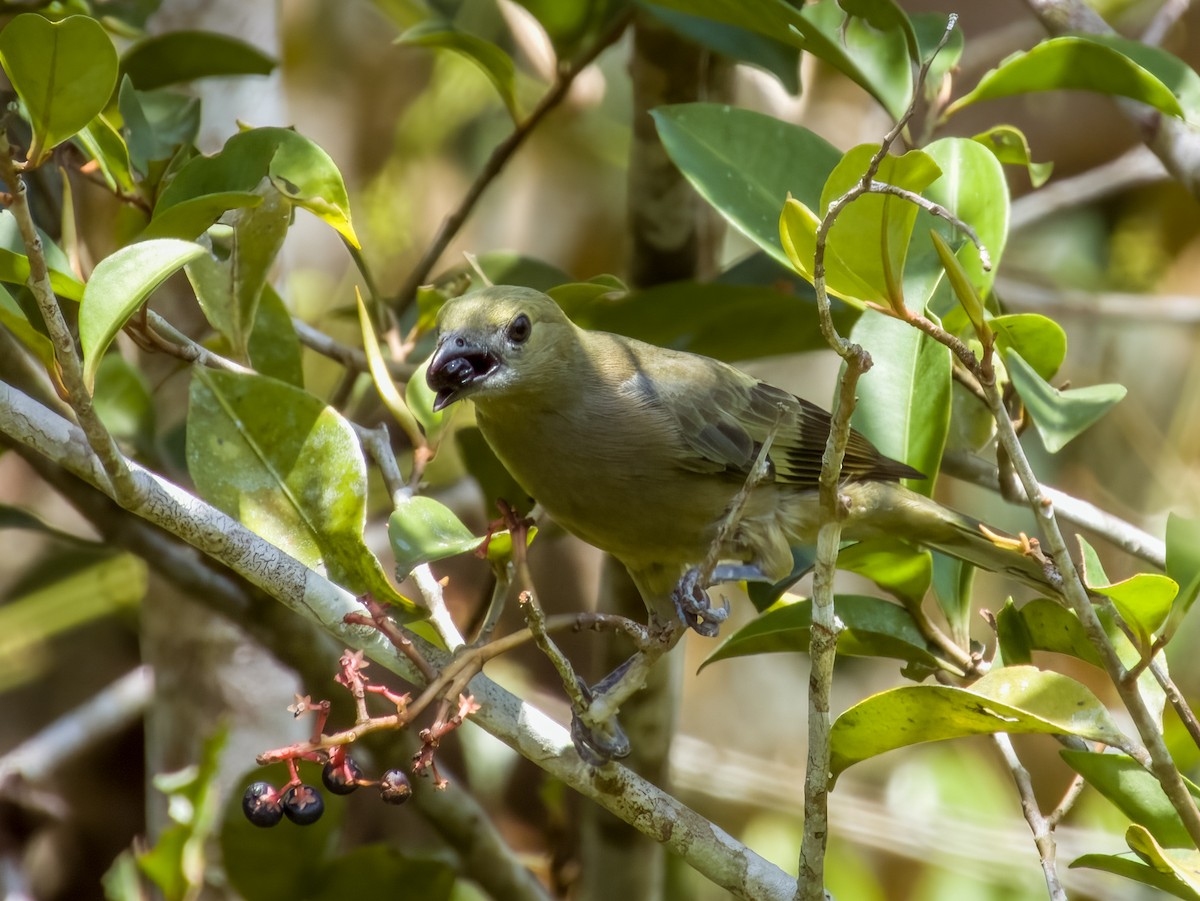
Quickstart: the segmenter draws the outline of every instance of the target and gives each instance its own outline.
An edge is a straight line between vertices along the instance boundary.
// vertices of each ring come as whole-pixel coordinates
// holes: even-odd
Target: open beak
[[[465,396],[469,389],[490,375],[500,364],[499,359],[486,346],[454,333],[443,335],[427,367],[426,380],[428,385],[436,394],[433,410],[437,412]]]

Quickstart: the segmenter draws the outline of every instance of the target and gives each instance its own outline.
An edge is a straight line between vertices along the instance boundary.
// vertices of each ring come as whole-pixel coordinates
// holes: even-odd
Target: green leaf
[[[1070,863],[1070,868],[1091,868],[1121,876],[1131,880],[1169,893],[1186,901],[1200,901],[1200,893],[1191,889],[1169,872],[1162,872],[1127,854],[1123,855],[1095,854],[1081,855]]]
[[[857,306],[872,303],[896,310],[904,306],[903,271],[918,206],[895,195],[868,193],[847,204],[828,233],[825,254],[827,291]],[[819,216],[795,198],[789,199],[779,220],[781,242],[793,266],[807,281],[813,281],[814,254],[821,217],[827,215],[830,204],[852,189],[860,180],[879,145],[866,144],[848,151],[827,179],[820,199]],[[922,151],[913,150],[901,157],[885,156],[873,180],[920,193],[942,174],[931,158]]]
[[[897,538],[889,537],[861,541],[843,548],[839,554],[837,564],[839,570],[857,573],[875,582],[878,586],[896,597],[907,606],[914,609],[919,607],[932,582],[932,560],[929,552],[917,549]]]
[[[276,61],[251,44],[230,36],[213,32],[181,30],[149,37],[136,43],[123,54],[120,63],[121,74],[130,78],[134,87],[146,91],[196,79],[217,76],[269,75],[275,69]]]
[[[26,160],[38,166],[55,147],[78,133],[103,110],[115,87],[117,76],[117,53],[102,26],[90,16],[71,16],[54,23],[39,14],[25,13],[15,17],[0,33],[0,63],[25,107],[34,134]]]
[[[971,323],[979,340],[989,347],[993,336],[992,331],[987,322],[984,302],[979,296],[958,259],[945,241],[934,229],[929,234],[937,254],[956,297]]]
[[[257,307],[248,347],[251,364],[256,371],[299,388],[303,387],[304,382],[300,343],[289,312],[283,300],[269,283],[263,287]]]
[[[701,196],[735,227],[782,265],[792,268],[779,240],[779,212],[789,194],[814,208],[818,205],[822,187],[840,158],[839,152],[821,137],[808,130],[762,114],[718,104],[695,103],[660,107],[651,112],[668,155]]]
[[[310,568],[324,567],[330,578],[355,594],[371,593],[376,599],[397,605],[410,617],[419,615],[417,608],[390,585],[379,563],[364,544],[366,472],[363,456],[350,423],[317,398],[292,386],[264,376],[196,368],[191,386],[187,427],[187,466],[201,496]]]
[[[384,404],[406,434],[414,448],[424,443],[424,437],[416,420],[391,378],[377,340],[370,314],[359,290],[355,287],[358,315],[369,371],[377,392]]]
[[[1192,606],[1200,590],[1200,520],[1186,518],[1170,512],[1167,522],[1165,538],[1166,548],[1166,572],[1181,588],[1176,598],[1163,635],[1168,641]]]
[[[520,122],[520,112],[517,106],[515,68],[511,57],[495,44],[459,29],[446,20],[430,19],[414,26],[396,38],[395,43],[404,45],[429,47],[449,50],[466,58],[480,69],[496,89],[515,123]]]
[[[1047,384],[1029,364],[1015,350],[1008,350],[1003,356],[1011,379],[1031,417],[1048,451],[1054,454],[1097,421],[1127,393],[1124,386],[1113,384],[1097,385],[1061,391]]]
[[[388,533],[396,563],[397,578],[403,580],[417,566],[472,551],[479,547],[483,539],[473,534],[449,508],[434,499],[423,496],[411,496],[399,500],[388,522]]]
[[[898,31],[904,36],[912,62],[919,63],[923,61],[912,21],[900,6],[893,0],[838,0],[838,5],[848,14],[860,18],[873,28],[881,32]]]
[[[1021,313],[997,316],[991,319],[989,324],[996,337],[997,347],[1002,353],[1009,350],[1016,351],[1041,379],[1051,379],[1058,371],[1065,358],[1067,347],[1066,333],[1060,325],[1050,318],[1034,313]]]
[[[1027,169],[1032,187],[1039,188],[1049,179],[1053,169],[1053,162],[1035,163],[1032,159],[1032,154],[1025,134],[1013,125],[997,125],[986,131],[973,136],[972,140],[979,143],[993,153],[999,162],[1004,164],[1022,166]]]
[[[291,216],[291,205],[269,184],[264,182],[257,191],[264,198],[261,204],[231,211],[226,218],[228,225],[211,229],[196,242],[208,252],[190,261],[187,267],[187,274],[203,311],[210,324],[228,341],[235,359],[245,362],[249,359],[249,338],[256,317],[259,300],[272,266],[286,236]]]
[[[1088,688],[1066,676],[1025,666],[994,669],[967,689],[938,685],[907,686],[885,691],[861,701],[839,716],[832,727],[830,769],[834,779],[849,766],[891,750],[919,743],[997,732],[1017,733],[1070,734],[1119,747],[1128,747],[1131,743],[1116,726],[1105,707]]]
[[[154,404],[149,383],[142,371],[128,362],[119,354],[108,354],[103,357],[96,375],[95,410],[110,433],[119,441],[133,448],[144,458],[153,454],[156,418]]]
[[[1032,663],[1033,640],[1024,620],[1015,606],[1011,598],[1008,598],[1004,606],[996,616],[996,632],[1002,660],[1004,666],[1027,665]]]
[[[1083,90],[1133,99],[1147,104],[1169,115],[1198,122],[1196,77],[1183,78],[1178,67],[1184,65],[1164,51],[1140,45],[1145,52],[1135,61],[1128,52],[1130,42],[1101,41],[1089,36],[1069,36],[1047,39],[1029,50],[1013,54],[983,76],[975,88],[948,106],[945,118],[979,101],[1021,94],[1062,89]],[[1152,66],[1174,84],[1170,87],[1146,66]]]
[[[1063,607],[1060,603],[1044,598],[1039,598],[1028,602],[1021,607],[1019,612],[1032,649],[1066,654],[1103,669],[1104,664],[1074,612]]]
[[[535,17],[547,34],[560,61],[570,59],[606,31],[628,8],[627,0],[591,0],[585,3],[565,3],[560,0],[518,0],[519,4]]]
[[[312,212],[337,231],[356,248],[359,244],[351,223],[348,197],[342,176],[331,158],[315,143],[290,129],[265,126],[241,132],[229,139],[220,152],[211,157],[197,157],[186,163],[162,192],[154,211],[155,218],[178,204],[208,195],[231,194],[235,196],[256,190],[264,177],[268,177],[276,188],[294,204]]]
[[[445,410],[434,412],[433,407],[437,394],[427,385],[426,376],[429,361],[427,358],[416,370],[405,386],[405,404],[420,425],[429,442],[435,444],[441,433],[442,428],[449,413]]]
[[[30,273],[29,263],[19,228],[13,215],[9,210],[0,210],[0,281],[22,286],[27,283]],[[83,297],[84,285],[77,280],[66,255],[46,233],[38,228],[38,233],[49,270],[51,286],[56,294],[67,299],[77,301]]]
[[[1063,749],[1059,752],[1067,764],[1135,823],[1147,828],[1157,841],[1164,846],[1180,848],[1191,846],[1192,840],[1155,776],[1125,754],[1104,754],[1087,751]],[[1200,789],[1185,779],[1188,789],[1196,799],[1200,799]]]
[[[908,611],[899,605],[875,597],[851,595],[836,595],[835,612],[846,628],[838,634],[838,651],[839,655],[893,658],[935,669],[939,661],[931,652]],[[812,601],[806,599],[797,601],[781,601],[728,637],[702,664],[700,669],[720,660],[759,654],[793,652],[807,653],[809,648]]]
[[[800,94],[799,48],[739,26],[724,24],[676,10],[670,10],[653,3],[647,3],[645,7],[649,13],[673,30],[696,43],[731,59],[753,65],[775,76],[790,95]]]
[[[1164,849],[1145,827],[1136,824],[1127,828],[1125,836],[1128,846],[1157,870],[1175,876],[1184,887],[1194,895],[1200,893],[1200,852],[1191,847],[1175,849]]]
[[[85,288],[79,311],[79,328],[83,359],[83,373],[86,385],[91,389],[100,361],[112,340],[150,295],[166,278],[203,253],[203,249],[194,243],[170,239],[160,239],[127,246],[107,257],[97,265]]]
[[[1143,652],[1149,649],[1155,632],[1166,622],[1179,588],[1174,580],[1163,574],[1140,573],[1117,583],[1110,582],[1104,572],[1094,548],[1081,536],[1077,536],[1081,547],[1085,579],[1088,588],[1110,599],[1121,617],[1136,635]]]
[[[254,208],[263,203],[263,194],[250,191],[230,191],[209,194],[183,201],[165,209],[156,209],[151,220],[136,239],[142,241],[158,238],[173,238],[189,241],[195,240],[227,212]]]
[[[122,79],[118,93],[118,104],[132,164],[143,175],[149,176],[155,163],[164,163],[171,158],[179,147],[194,142],[199,124],[199,103],[197,98],[191,98],[169,91],[147,92],[136,90],[127,75]],[[152,184],[157,184],[157,177],[150,179]],[[194,238],[202,229],[186,238]]]
[[[931,586],[935,597],[950,627],[954,640],[965,646],[970,634],[969,622],[972,611],[972,591],[976,568],[956,558],[934,551],[932,555],[933,574]]]
[[[859,383],[859,400],[851,420],[884,454],[907,463],[929,476],[922,480],[905,480],[908,487],[923,494],[932,495],[948,433],[951,404],[951,362],[949,349],[908,324],[885,315],[868,314],[859,319],[851,332],[851,339],[866,349],[875,361],[872,370]]]
[[[57,362],[53,345],[49,338],[30,323],[24,311],[8,291],[0,286],[0,324],[10,332],[32,353],[36,356],[48,373],[54,373],[57,382]]]
[[[77,140],[82,145],[88,156],[96,162],[105,181],[112,192],[135,196],[137,189],[128,148],[120,134],[104,115],[98,115],[76,135]]]

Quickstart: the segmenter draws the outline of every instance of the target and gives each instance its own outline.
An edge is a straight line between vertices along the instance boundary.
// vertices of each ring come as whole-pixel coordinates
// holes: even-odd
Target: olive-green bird
[[[564,528],[624,563],[658,623],[677,616],[704,635],[714,634],[727,611],[710,609],[705,594],[685,578],[705,559],[736,494],[743,486],[770,434],[766,476],[753,489],[718,558],[743,566],[719,571],[744,579],[750,573],[776,582],[793,568],[792,545],[814,544],[819,524],[818,480],[831,417],[819,407],[716,360],[574,325],[550,297],[527,288],[496,286],[452,300],[439,312],[438,343],[426,373],[439,410],[461,399],[472,399],[483,437],[519,484]],[[898,484],[901,478],[922,478],[917,470],[882,455],[857,431],[850,436],[840,490],[848,512],[842,533],[848,540],[890,535],[939,549],[988,569],[1008,571],[1025,582],[1045,583],[1040,565],[1021,553],[996,544],[980,531],[978,523]]]

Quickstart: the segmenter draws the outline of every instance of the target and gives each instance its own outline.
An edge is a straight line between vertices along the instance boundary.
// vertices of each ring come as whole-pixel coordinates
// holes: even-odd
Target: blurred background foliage
[[[1071,341],[1064,373],[1075,383],[1121,382],[1131,398],[1062,455],[1037,457],[1043,479],[1161,534],[1168,509],[1195,514],[1200,486],[1200,355],[1200,205],[1186,190],[1147,162],[1136,133],[1110,100],[1056,92],[1027,95],[967,111],[951,120],[952,133],[969,136],[1000,120],[1022,128],[1038,161],[1053,161],[1053,180],[1034,193],[1024,170],[1009,168],[1015,222],[997,292],[1011,311],[1040,311],[1062,323]],[[203,26],[251,39],[281,61],[271,78],[205,83],[205,151],[215,151],[240,119],[254,125],[290,124],[326,149],[345,176],[366,258],[384,293],[397,290],[513,121],[480,69],[455,54],[393,43],[398,35],[434,11],[505,49],[516,62],[514,106],[527,113],[553,80],[555,51],[569,55],[594,35],[602,4],[495,0],[287,0],[244,0],[241,13],[214,10]],[[0,455],[0,600],[0,751],[10,749],[142,661],[149,607],[177,590],[131,556],[100,545],[78,513],[12,453]],[[1016,795],[985,741],[914,747],[854,768],[833,795],[829,888],[848,899],[1015,899],[1044,897],[1045,889]],[[628,172],[632,114],[628,36],[603,53],[496,179],[438,267],[460,267],[463,252],[508,251],[547,262],[576,280],[628,272]],[[669,776],[680,798],[786,869],[796,868],[804,755],[804,660],[794,655],[741,658],[693,673],[712,646],[692,637]],[[38,899],[101,898],[100,878],[118,854],[156,822],[144,813],[149,791],[140,726],[122,730],[53,774],[53,796],[31,824],[0,808],[0,831],[37,834],[27,854]],[[546,781],[538,769],[478,730],[464,728],[449,752],[452,767],[534,868],[570,880],[579,800]],[[731,76],[732,102],[808,126],[840,149],[881,138],[891,121],[861,90],[825,66],[804,60],[800,93],[761,69],[738,65]],[[301,214],[284,247],[281,291],[294,313],[353,344],[355,273],[334,233]],[[1042,37],[1041,26],[1020,0],[994,0],[957,9],[966,39],[961,84]],[[535,555],[539,584],[549,607],[571,611],[594,603],[599,563],[594,553],[562,534],[547,534]],[[383,812],[353,797],[342,816],[341,846],[382,836],[445,862],[448,851],[413,810]],[[1059,830],[1061,861],[1087,850],[1121,850],[1125,819],[1099,797],[1087,796]],[[144,392],[162,456],[177,459],[183,381],[151,359],[131,391]],[[837,367],[831,354],[755,359],[750,369],[827,404]],[[562,719],[567,711],[543,660],[531,652],[496,661],[488,672]],[[84,179],[72,179],[81,230],[97,254],[109,251],[126,211]],[[835,710],[895,682],[893,663],[844,658],[835,685]],[[441,495],[478,529],[488,514],[451,453],[428,470]],[[1057,798],[1072,778],[1049,738],[1017,741],[1042,797]],[[186,3],[97,3],[93,12],[161,31],[195,14]],[[1029,528],[1028,517],[979,489],[943,481],[945,499],[1009,529]],[[469,559],[448,564],[452,608],[462,622],[476,615],[487,573]],[[1169,648],[1175,678],[1189,697],[1200,687],[1199,634],[1194,620]],[[1163,5],[1159,0],[1114,0],[1092,4],[1125,34],[1139,35]],[[1137,887],[1085,871],[1065,874],[1073,898],[1136,897]],[[1162,42],[1194,67],[1200,65],[1200,9],[1191,8]],[[671,865],[671,897],[718,898],[724,896],[687,867]],[[282,746],[291,734],[288,713],[259,696],[246,700]],[[306,384],[320,396],[335,392],[340,374],[327,360],[306,355]],[[741,236],[726,231],[718,244],[717,271],[733,267],[751,248]],[[933,0],[903,0],[908,13],[947,11]],[[1171,747],[1195,776],[1195,749],[1182,740]],[[1104,563],[1114,580],[1128,573],[1130,562],[1115,554]],[[595,637],[566,642],[569,656],[584,658]],[[750,619],[752,606],[734,600],[734,626]],[[1078,669],[1071,674],[1110,696],[1094,674]],[[15,509],[38,511],[34,529]],[[455,898],[479,894],[460,880]],[[533,16],[555,25],[549,40]],[[304,685],[318,697],[332,686]]]

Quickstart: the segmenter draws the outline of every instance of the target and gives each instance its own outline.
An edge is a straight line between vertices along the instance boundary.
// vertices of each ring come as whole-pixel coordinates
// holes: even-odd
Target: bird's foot
[[[631,750],[630,743],[614,712],[602,718],[593,715],[592,708],[596,697],[604,693],[606,684],[627,670],[631,661],[627,661],[594,687],[589,687],[580,679],[579,688],[588,705],[583,710],[573,710],[570,733],[577,752],[583,760],[593,766],[599,767],[610,761],[628,756]]]
[[[715,637],[718,633],[721,625],[728,617],[730,610],[728,601],[723,602],[721,608],[714,608],[700,580],[700,573],[698,569],[690,569],[680,580],[672,591],[671,597],[680,620],[699,634],[706,637]]]

